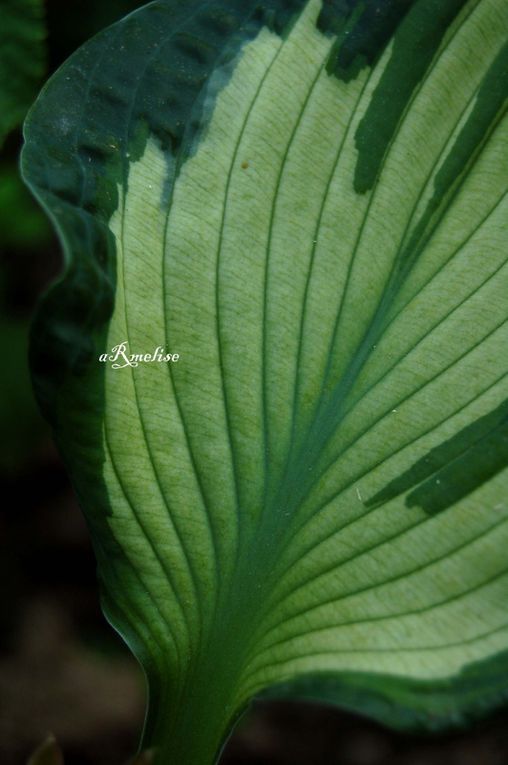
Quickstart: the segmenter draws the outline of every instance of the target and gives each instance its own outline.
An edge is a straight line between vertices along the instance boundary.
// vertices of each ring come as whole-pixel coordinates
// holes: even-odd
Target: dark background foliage
[[[8,138],[0,154],[0,338],[2,354],[0,380],[0,495],[2,502],[0,576],[2,603],[0,614],[0,762],[5,765],[25,764],[31,752],[50,732],[54,733],[65,755],[65,765],[123,765],[135,749],[143,718],[144,696],[143,679],[138,666],[100,614],[94,562],[86,528],[47,427],[39,415],[31,391],[27,360],[29,321],[38,297],[62,266],[59,246],[49,225],[21,183],[17,170],[22,131],[16,130]],[[255,705],[239,726],[224,755],[223,765],[508,765],[508,714],[502,711],[464,731],[428,737],[397,734],[354,715],[312,704],[273,702]],[[55,70],[62,61],[95,32],[141,4],[140,0],[48,0],[46,4],[49,73]]]

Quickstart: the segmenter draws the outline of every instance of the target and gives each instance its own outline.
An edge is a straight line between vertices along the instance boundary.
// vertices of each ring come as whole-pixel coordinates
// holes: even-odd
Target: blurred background
[[[0,147],[0,391],[0,540],[0,585],[2,597],[0,620],[0,765],[23,765],[49,733],[55,734],[66,765],[123,765],[136,748],[144,713],[144,689],[141,671],[100,613],[94,563],[86,528],[47,426],[39,415],[32,395],[27,362],[28,334],[31,315],[39,295],[59,272],[61,261],[59,246],[49,225],[19,179],[18,166],[21,145],[20,114],[12,118],[7,137]],[[501,711],[465,731],[428,737],[397,734],[354,715],[317,705],[293,702],[256,704],[238,727],[223,757],[223,765],[508,765],[508,713]],[[41,40],[33,52],[40,64],[33,78],[33,92],[24,94],[27,107],[46,78],[83,42],[102,28],[143,3],[138,0],[47,0],[44,10],[45,50]],[[5,40],[6,20],[15,4],[34,8],[37,0],[0,0],[0,83],[0,88],[14,86],[16,72],[1,65],[2,56],[10,44]],[[0,97],[0,125],[7,112],[8,104]],[[24,57],[33,54],[28,45]]]

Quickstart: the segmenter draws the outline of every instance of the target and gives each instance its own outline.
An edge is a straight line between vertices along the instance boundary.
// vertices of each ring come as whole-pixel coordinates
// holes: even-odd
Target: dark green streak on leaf
[[[453,147],[435,178],[435,191],[431,204],[436,208],[452,186],[467,170],[471,161],[475,159],[478,150],[487,140],[491,130],[505,110],[508,94],[508,43],[506,43],[492,64],[482,83],[472,112],[457,138]]]
[[[486,74],[471,112],[437,174],[434,183],[434,192],[423,215],[402,254],[400,262],[394,272],[394,278],[404,277],[414,264],[424,248],[429,235],[449,207],[463,180],[467,175],[493,131],[506,111],[508,91],[508,42],[501,50]]]
[[[434,192],[406,247],[402,251],[399,263],[397,263],[392,275],[393,280],[398,284],[407,275],[423,251],[432,233],[447,211],[466,177],[506,111],[508,91],[508,42],[502,49],[490,67],[481,85],[471,113],[459,133],[436,176],[434,183]]]
[[[331,54],[327,70],[346,82],[355,78],[365,65],[374,65],[415,0],[390,0],[383,2],[359,3],[341,2],[325,5],[318,21],[318,27],[324,31],[332,31],[337,34],[342,33],[345,21],[351,16],[351,11],[355,12],[354,20],[339,38]]]
[[[281,37],[285,38],[297,16],[305,4],[304,0],[268,0],[267,2],[259,3],[255,7],[253,18],[258,30],[262,26],[266,26]],[[254,6],[251,1],[244,6]],[[233,8],[239,4],[233,0]]]
[[[345,23],[355,9],[363,9],[364,3],[357,0],[324,0],[322,9],[318,19],[317,25],[320,30],[326,33],[339,34],[342,32]]]
[[[385,71],[375,91],[366,113],[359,125],[356,135],[356,143],[359,153],[354,179],[355,190],[359,193],[364,193],[372,188],[379,173],[387,150],[406,107],[415,89],[424,76],[441,43],[447,29],[461,9],[465,0],[419,0],[407,15],[395,33],[393,41],[393,52]]]
[[[366,507],[375,507],[391,500],[417,486],[419,487],[407,496],[405,504],[409,507],[419,506],[428,513],[435,513],[447,508],[494,476],[508,464],[508,400],[486,415],[478,419],[451,438],[430,451],[427,455],[418,461],[406,472],[390,483],[366,502]]]
[[[506,418],[492,432],[478,443],[474,445],[461,457],[437,473],[435,478],[429,480],[407,497],[406,502],[407,507],[419,506],[428,513],[436,513],[444,510],[462,499],[505,468],[508,464],[508,418]]]

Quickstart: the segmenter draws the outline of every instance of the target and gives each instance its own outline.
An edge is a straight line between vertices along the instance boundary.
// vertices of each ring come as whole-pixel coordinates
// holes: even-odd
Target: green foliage
[[[3,0],[0,12],[0,147],[8,132],[20,123],[33,100],[46,68],[46,60],[44,10],[42,0]]]
[[[388,2],[384,10],[364,3],[291,0],[190,2],[157,1],[100,34],[74,55],[49,82],[27,120],[24,177],[50,215],[65,248],[66,272],[41,305],[33,330],[32,362],[40,404],[50,419],[92,531],[107,616],[138,657],[147,674],[150,698],[143,744],[157,749],[156,762],[211,765],[228,733],[253,696],[265,693],[309,695],[358,709],[394,726],[409,728],[459,724],[505,700],[508,626],[506,622],[507,465],[506,392],[508,323],[507,200],[508,121],[506,116],[508,11],[504,0]],[[129,354],[151,355],[132,365]]]
[[[0,149],[8,132],[20,124],[35,96],[46,67],[45,31],[43,7],[41,0],[4,0],[0,10]],[[3,262],[0,277],[0,340],[6,359],[0,381],[0,423],[4,437],[0,450],[0,470],[14,472],[24,460],[33,443],[44,429],[33,398],[27,360],[29,320],[11,316],[7,293],[9,285],[5,266]],[[34,206],[21,181],[15,163],[4,160],[0,166],[0,224],[2,257],[6,251],[35,246],[48,240],[49,226],[41,212]]]
[[[19,175],[18,169],[13,162],[3,161],[0,165],[0,229],[2,233],[2,248],[12,250],[40,248],[47,244],[50,239],[50,228],[47,219],[33,202]]]

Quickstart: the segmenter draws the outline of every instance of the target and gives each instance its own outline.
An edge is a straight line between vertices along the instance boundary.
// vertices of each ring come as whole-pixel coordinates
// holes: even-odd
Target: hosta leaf
[[[8,132],[21,122],[34,98],[45,68],[45,28],[43,18],[43,5],[41,0],[2,0],[2,6],[0,10],[0,147]]]
[[[236,717],[254,695],[267,691],[306,694],[358,708],[396,726],[437,726],[460,721],[505,699],[507,654],[507,315],[508,8],[504,0],[425,0],[376,4],[283,0],[178,3],[159,0],[104,32],[73,56],[48,85],[28,119],[23,164],[27,181],[55,221],[67,256],[67,273],[42,304],[34,329],[33,367],[40,400],[51,419],[92,531],[107,614],[144,665],[151,690],[144,744],[159,746],[160,762],[210,763]],[[98,360],[125,343],[125,353],[151,354],[160,346],[179,361],[142,361],[135,367]]]

